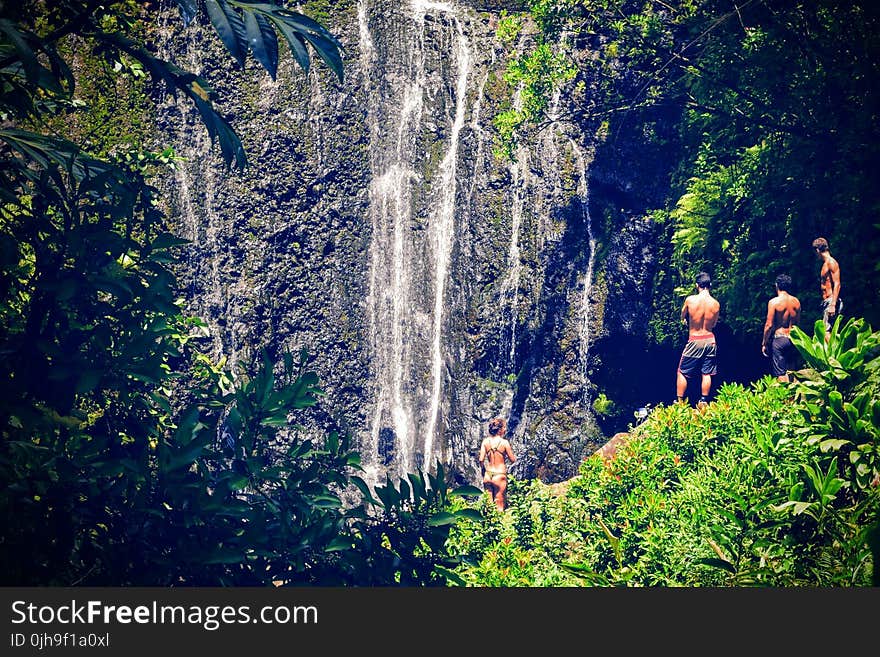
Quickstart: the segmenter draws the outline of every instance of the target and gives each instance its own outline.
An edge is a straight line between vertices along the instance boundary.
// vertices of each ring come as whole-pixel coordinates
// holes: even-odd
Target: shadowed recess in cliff
[[[518,351],[523,355],[516,378],[510,412],[510,431],[531,436],[531,441],[521,450],[519,476],[539,478],[546,482],[562,481],[576,474],[580,459],[600,444],[590,445],[592,417],[588,409],[579,403],[586,395],[585,389],[590,383],[577,377],[581,364],[576,349],[560,350],[559,341],[576,342],[580,337],[581,324],[571,326],[571,313],[579,314],[581,300],[572,294],[582,283],[582,275],[590,256],[590,239],[588,215],[583,205],[585,199],[571,198],[569,206],[556,208],[555,212],[565,220],[565,233],[542,254],[546,262],[541,296],[535,309],[536,325],[525,327]],[[568,441],[557,435],[555,440],[548,440],[540,426],[556,411],[567,409],[571,419]],[[528,418],[528,426],[519,426],[524,418]],[[578,425],[582,422],[588,427],[586,433]],[[565,386],[559,386],[559,380],[571,382]],[[536,408],[536,400],[541,400],[541,406]]]

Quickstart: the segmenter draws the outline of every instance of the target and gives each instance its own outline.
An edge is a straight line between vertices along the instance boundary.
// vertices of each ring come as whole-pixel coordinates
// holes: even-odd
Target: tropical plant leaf
[[[247,158],[242,144],[238,136],[227,122],[215,112],[211,104],[199,98],[193,98],[195,103],[203,119],[212,141],[216,140],[220,145],[222,157],[228,168],[234,164],[238,169],[244,169],[247,164]]]
[[[342,536],[338,536],[330,541],[325,548],[325,552],[333,552],[349,550],[353,547],[351,539]]]
[[[198,13],[198,4],[197,0],[175,0],[178,7],[181,18],[185,27],[188,26]]]
[[[423,499],[427,499],[426,491],[423,479],[420,475],[420,473],[408,473],[407,477],[411,484],[414,496],[416,500]]]
[[[375,500],[369,487],[361,477],[355,475],[350,478],[351,483],[355,485],[361,493],[366,501],[373,505],[377,504],[377,500]]]
[[[15,49],[26,77],[30,82],[34,82],[39,79],[41,66],[38,61],[36,55],[21,32],[15,26],[12,22],[5,18],[0,19],[0,31],[8,38]]]
[[[338,42],[331,38],[316,34],[304,34],[303,37],[310,43],[317,53],[336,75],[339,81],[342,82],[344,78],[344,69],[339,47]]]
[[[243,20],[236,10],[230,7],[225,0],[204,0],[210,20],[222,42],[240,66],[244,66],[245,57],[247,50],[247,31]]]
[[[478,496],[482,495],[484,491],[474,486],[470,485],[465,485],[456,488],[449,492],[449,496]]]
[[[267,13],[268,18],[272,21],[283,35],[290,46],[292,54],[304,72],[308,73],[310,58],[305,45],[306,41],[310,44],[321,59],[327,64],[336,75],[341,83],[344,78],[344,74],[341,54],[343,50],[342,44],[324,27],[319,23],[297,12],[275,8],[275,10]],[[254,7],[263,7],[261,4]]]
[[[433,515],[427,522],[428,526],[436,527],[454,524],[457,519],[455,515],[449,512],[444,511]]]
[[[695,560],[695,563],[705,565],[724,570],[732,574],[736,574],[736,568],[728,561],[718,558],[700,558]]]
[[[264,15],[245,10],[243,13],[248,45],[256,58],[269,73],[273,80],[276,79],[278,60],[278,45],[276,33]]]
[[[480,522],[484,519],[482,513],[476,509],[466,508],[455,511],[456,518],[457,517],[475,521]]]
[[[306,74],[310,71],[310,58],[304,38],[283,22],[277,22],[276,25],[290,46],[291,53],[297,63]]]
[[[444,576],[447,581],[459,586],[466,586],[467,584],[465,580],[455,571],[440,565],[436,565],[435,568],[436,572]]]

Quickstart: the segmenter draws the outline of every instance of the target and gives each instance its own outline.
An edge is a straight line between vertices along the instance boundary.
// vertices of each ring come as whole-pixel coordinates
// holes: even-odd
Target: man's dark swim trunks
[[[710,334],[689,339],[683,350],[678,369],[686,378],[698,374],[714,376],[717,372],[716,363],[717,357],[716,346],[714,334]]]
[[[829,315],[829,311],[831,306],[831,297],[827,297],[822,300],[821,305],[823,323],[825,324],[826,330],[830,330],[833,323],[833,321]],[[838,298],[835,311],[837,317],[842,314],[843,302],[841,298]]]
[[[783,376],[787,374],[789,370],[795,369],[796,363],[799,355],[788,335],[782,335],[773,337],[771,348],[771,374],[776,377]]]

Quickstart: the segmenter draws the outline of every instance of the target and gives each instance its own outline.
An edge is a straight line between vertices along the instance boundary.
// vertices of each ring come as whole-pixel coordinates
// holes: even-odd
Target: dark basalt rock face
[[[194,25],[172,39],[177,19],[164,24],[166,54],[208,79],[220,93],[219,108],[240,134],[251,165],[243,172],[228,172],[185,101],[163,100],[157,144],[174,143],[184,159],[166,182],[168,210],[180,235],[191,240],[178,274],[190,310],[210,322],[212,353],[245,363],[264,349],[277,358],[285,349],[308,349],[326,394],[316,408],[297,420],[307,432],[345,431],[356,437],[370,481],[377,482],[441,462],[458,482],[479,482],[476,454],[488,420],[497,415],[509,418],[509,436],[520,460],[513,474],[558,483],[576,474],[580,462],[606,441],[592,411],[599,340],[616,332],[642,336],[651,297],[628,294],[652,279],[654,230],[635,205],[630,215],[599,221],[595,209],[638,180],[622,180],[606,169],[593,189],[594,126],[562,120],[522,147],[513,163],[495,158],[493,117],[515,94],[502,80],[508,53],[494,35],[500,10],[516,11],[523,3],[483,0],[464,4],[373,1],[332,4],[330,29],[345,44],[345,80],[341,84],[318,60],[307,76],[284,53],[275,82],[251,59],[242,73],[208,29]],[[566,116],[573,100],[564,93],[557,101],[557,115]],[[530,47],[526,33],[515,48]]]

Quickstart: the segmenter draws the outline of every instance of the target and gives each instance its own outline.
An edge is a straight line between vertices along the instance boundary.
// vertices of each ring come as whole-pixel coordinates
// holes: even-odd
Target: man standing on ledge
[[[681,311],[682,322],[688,326],[688,340],[682,352],[677,372],[677,401],[684,401],[688,385],[688,378],[701,374],[701,398],[696,407],[703,408],[707,405],[711,388],[712,376],[717,374],[717,354],[715,338],[713,330],[720,316],[720,303],[711,294],[711,278],[707,272],[700,272],[695,280],[698,293],[690,295],[686,298]]]
[[[770,368],[772,375],[782,382],[790,381],[788,372],[792,369],[797,355],[797,351],[790,339],[790,328],[800,322],[801,305],[797,297],[790,293],[792,283],[791,277],[786,274],[781,274],[776,277],[775,286],[777,296],[768,301],[766,321],[764,327],[761,351],[763,355],[771,358]]]
[[[843,304],[840,295],[840,289],[841,281],[839,264],[830,253],[828,241],[823,237],[818,237],[811,243],[817,255],[822,262],[819,280],[822,299],[821,305],[823,322],[826,330],[826,341],[829,337],[829,332],[837,316],[842,310]]]

